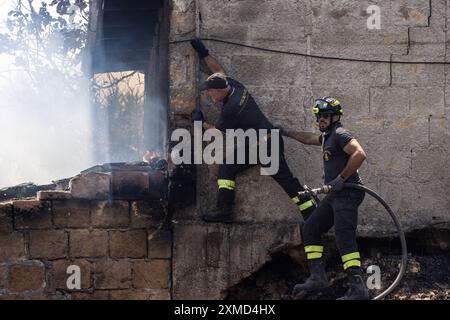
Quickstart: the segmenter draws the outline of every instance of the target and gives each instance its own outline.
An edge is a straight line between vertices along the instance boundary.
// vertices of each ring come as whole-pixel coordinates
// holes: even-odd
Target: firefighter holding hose
[[[303,228],[303,242],[310,272],[310,276],[305,283],[295,285],[293,294],[298,297],[310,293],[319,291],[329,286],[322,257],[323,247],[321,240],[322,234],[326,232],[334,225],[335,229],[336,244],[342,259],[343,267],[347,274],[348,290],[340,300],[360,300],[369,299],[367,289],[363,280],[360,256],[356,241],[356,235],[358,208],[365,196],[364,191],[355,189],[344,188],[344,183],[362,184],[358,170],[366,158],[366,153],[351,133],[343,127],[340,120],[344,112],[339,100],[329,97],[316,100],[313,110],[322,135],[313,133],[282,130],[282,134],[305,144],[321,146],[323,158],[325,178],[325,184],[331,187],[331,191],[320,203],[306,222]]]

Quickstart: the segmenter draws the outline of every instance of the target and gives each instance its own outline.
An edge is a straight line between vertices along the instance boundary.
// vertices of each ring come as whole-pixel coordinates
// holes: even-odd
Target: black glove
[[[195,38],[190,41],[190,42],[193,48],[197,51],[198,55],[201,60],[208,56],[209,54],[209,52],[204,45],[200,39],[196,38]]]
[[[335,179],[330,182],[329,185],[331,188],[330,192],[338,192],[342,190],[343,190],[345,181],[339,174]]]
[[[191,115],[191,116],[192,121],[200,121],[204,122],[204,118],[203,113],[199,110],[194,110]]]

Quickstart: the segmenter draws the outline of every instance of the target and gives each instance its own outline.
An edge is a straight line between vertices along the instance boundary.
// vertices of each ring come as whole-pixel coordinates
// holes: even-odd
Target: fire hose
[[[400,224],[399,219],[382,197],[372,190],[362,185],[353,183],[345,183],[343,187],[347,188],[361,190],[365,192],[373,197],[379,201],[389,214],[393,221],[398,232],[398,236],[400,240],[402,253],[401,258],[400,269],[398,275],[390,286],[380,294],[373,298],[373,300],[381,300],[394,290],[400,282],[405,272],[407,264],[407,246],[405,236]],[[315,189],[311,189],[304,185],[305,191],[298,193],[301,195],[309,195],[317,205],[320,201],[317,195],[322,194],[328,194],[331,190],[331,186],[324,185],[323,187]]]

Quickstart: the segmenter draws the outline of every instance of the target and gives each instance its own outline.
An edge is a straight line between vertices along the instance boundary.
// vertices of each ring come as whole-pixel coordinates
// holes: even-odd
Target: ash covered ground
[[[266,264],[258,271],[229,290],[227,299],[234,300],[248,299],[263,300],[270,299],[293,300],[297,299],[290,294],[296,283],[304,282],[309,274],[307,270],[304,254],[301,247],[297,247],[274,254],[273,259]],[[408,254],[408,262],[405,274],[400,284],[384,299],[399,300],[450,300],[450,255],[447,251],[434,252],[430,255],[427,250],[418,250],[414,248],[415,252]],[[363,265],[364,269],[371,265],[378,265],[381,271],[381,290],[368,290],[372,299],[386,289],[394,280],[398,274],[401,257],[397,252],[391,254],[372,248],[365,255],[363,251]],[[346,291],[345,282],[345,274],[339,261],[339,256],[335,250],[328,250],[325,256],[327,267],[327,273],[332,285],[321,293],[310,295],[302,298],[308,300],[333,300],[344,295]],[[365,280],[371,275],[366,274]]]

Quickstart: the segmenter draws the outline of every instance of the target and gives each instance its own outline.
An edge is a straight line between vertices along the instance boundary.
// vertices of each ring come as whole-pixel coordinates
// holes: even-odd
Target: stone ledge
[[[72,199],[72,195],[70,192],[66,191],[57,191],[50,190],[46,191],[41,191],[37,192],[37,200],[40,201],[60,200],[68,200]]]
[[[16,230],[31,229],[48,229],[52,227],[52,217],[51,206],[50,202],[45,201],[33,200],[20,200],[18,201],[13,201],[14,221],[14,227]]]

